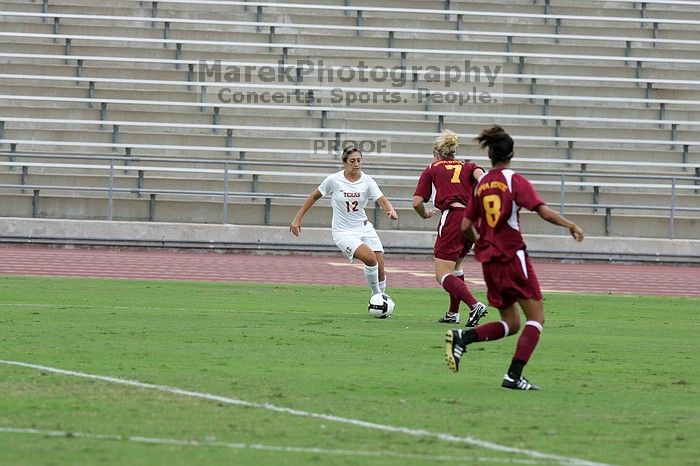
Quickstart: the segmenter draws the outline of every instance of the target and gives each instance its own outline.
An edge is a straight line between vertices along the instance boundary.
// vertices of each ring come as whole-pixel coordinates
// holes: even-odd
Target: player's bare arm
[[[467,235],[469,231],[472,231],[472,235],[473,233],[472,227],[473,225],[473,221],[466,217],[465,216],[462,220],[461,226],[461,230]]]
[[[302,219],[305,214],[322,196],[322,195],[318,189],[317,189],[309,195],[300,208],[292,222],[290,226],[290,232],[295,236],[299,236],[301,229],[301,223]]]
[[[584,240],[584,232],[578,225],[562,216],[551,208],[544,204],[539,205],[536,210],[536,211],[541,218],[553,224],[564,227],[569,229],[571,235],[578,243]]]
[[[393,220],[398,220],[398,215],[389,200],[384,196],[383,196],[377,200],[380,206],[386,213],[389,218]]]
[[[418,214],[421,218],[426,219],[431,218],[435,214],[436,210],[434,209],[426,209],[425,206],[424,199],[420,196],[413,196],[412,200],[413,208]]]

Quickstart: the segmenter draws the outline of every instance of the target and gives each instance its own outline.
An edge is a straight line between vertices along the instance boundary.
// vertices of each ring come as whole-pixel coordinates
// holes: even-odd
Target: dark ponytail
[[[488,147],[488,156],[494,166],[497,163],[510,161],[514,154],[514,144],[513,140],[500,125],[494,125],[490,127],[483,129],[480,133],[474,140],[478,142],[481,148],[483,149]]]

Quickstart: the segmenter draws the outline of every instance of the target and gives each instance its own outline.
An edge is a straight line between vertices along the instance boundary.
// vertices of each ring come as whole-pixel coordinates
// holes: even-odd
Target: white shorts
[[[369,221],[361,230],[355,231],[332,231],[333,241],[340,250],[348,259],[352,264],[355,251],[360,245],[367,244],[373,251],[384,252],[382,244],[372,224]]]

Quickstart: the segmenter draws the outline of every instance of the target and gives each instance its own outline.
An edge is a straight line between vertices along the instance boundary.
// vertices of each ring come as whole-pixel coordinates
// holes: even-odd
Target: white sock
[[[373,295],[376,294],[382,294],[379,286],[378,273],[378,265],[372,266],[366,266],[365,264],[364,270],[364,274],[368,284],[371,290]]]
[[[383,281],[379,282],[379,286],[381,293],[383,293],[384,294],[386,290],[386,277]]]

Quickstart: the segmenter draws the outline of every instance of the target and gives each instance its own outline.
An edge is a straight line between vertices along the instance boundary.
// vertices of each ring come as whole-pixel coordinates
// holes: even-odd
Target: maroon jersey
[[[479,238],[475,245],[475,256],[478,262],[505,261],[513,258],[518,250],[525,250],[525,245],[520,229],[519,214],[520,208],[524,207],[532,211],[544,202],[527,179],[509,169],[496,169],[488,172],[478,181],[474,201],[467,206],[466,217],[476,223],[477,219],[481,219],[477,227]]]
[[[474,170],[481,167],[473,163],[453,160],[441,160],[434,162],[423,171],[416,187],[414,195],[422,197],[426,201],[430,200],[434,192],[435,196],[433,202],[434,206],[442,211],[448,208],[451,203],[458,202],[467,206],[472,198],[476,182],[473,176]]]

